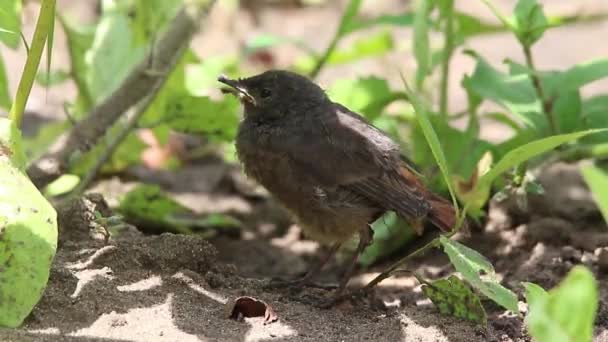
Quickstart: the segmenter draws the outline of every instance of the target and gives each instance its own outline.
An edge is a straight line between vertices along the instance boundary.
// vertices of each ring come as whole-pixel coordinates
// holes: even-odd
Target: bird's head
[[[221,75],[217,80],[229,86],[221,90],[226,93],[230,93],[236,95],[244,106],[245,110],[245,115],[263,121],[272,121],[294,115],[304,115],[312,108],[324,104],[329,101],[323,89],[307,78],[292,72],[280,70],[271,70],[252,77],[240,79],[231,79]]]

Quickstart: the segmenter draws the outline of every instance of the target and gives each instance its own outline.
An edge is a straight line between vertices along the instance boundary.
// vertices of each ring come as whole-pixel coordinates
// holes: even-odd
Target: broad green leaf
[[[415,89],[421,89],[425,79],[431,72],[431,58],[429,36],[428,18],[432,8],[432,2],[425,0],[416,0],[414,4],[415,8],[414,27],[413,50],[417,65]]]
[[[0,266],[2,273],[0,284],[0,326],[13,328],[18,327],[29,314],[41,297],[48,280],[50,268],[57,246],[57,215],[54,209],[27,177],[22,167],[14,162],[15,155],[20,153],[11,148],[20,146],[19,135],[4,127],[14,126],[6,119],[0,119],[0,179],[0,247]]]
[[[608,95],[598,95],[584,100],[582,104],[582,119],[584,127],[588,129],[599,129],[608,127],[608,109]],[[587,143],[608,143],[608,132],[605,132],[585,137],[582,140]]]
[[[207,135],[213,138],[228,141],[232,141],[235,136],[239,121],[238,101],[234,98],[229,96],[225,97],[222,101],[214,101],[207,97],[177,96],[168,102],[166,108],[166,112],[165,123],[175,130],[183,133]]]
[[[22,7],[21,0],[2,0],[2,4],[0,6],[0,41],[13,49],[17,48],[21,39],[20,35],[21,29],[21,13]]]
[[[422,285],[422,292],[429,298],[442,314],[446,315],[450,315],[484,325],[484,327],[487,323],[486,313],[479,299],[463,281],[452,274],[448,279],[442,279]]]
[[[70,174],[63,174],[58,178],[51,183],[46,186],[44,190],[44,195],[48,197],[53,197],[58,196],[69,193],[71,191],[78,185],[80,181],[80,177],[76,175]]]
[[[210,89],[217,89],[218,85],[217,79],[218,75],[225,73],[237,73],[238,69],[237,62],[238,62],[235,58],[227,56],[210,56],[201,61],[200,63],[188,66],[185,75],[185,87],[190,95],[199,96],[208,96]]]
[[[44,87],[51,87],[56,85],[61,84],[70,79],[70,75],[67,71],[63,70],[55,70],[49,72],[39,73],[37,74],[36,81],[38,84]]]
[[[540,139],[519,147],[509,152],[487,173],[479,180],[479,186],[489,186],[494,179],[501,174],[509,170],[517,165],[534,157],[551,150],[563,144],[580,138],[590,134],[601,132],[603,130],[588,130],[586,131],[578,132],[567,134],[557,135],[546,138]]]
[[[137,44],[131,27],[129,17],[115,5],[108,5],[104,11],[95,31],[95,35],[91,48],[86,52],[85,59],[87,67],[86,79],[92,98],[100,101],[116,89],[136,62],[140,61],[144,54],[144,47]],[[106,1],[105,3],[113,4],[115,1]]]
[[[541,101],[536,97],[534,88],[528,75],[523,73],[514,75],[507,75],[496,70],[483,59],[477,55],[473,55],[477,62],[475,70],[472,76],[465,78],[463,85],[467,90],[482,98],[490,100],[506,108],[527,126],[535,129],[540,132],[544,130],[547,126],[546,119],[542,113]]]
[[[165,194],[158,185],[140,185],[127,193],[121,200],[117,210],[124,216],[126,221],[142,226],[146,229],[160,232],[167,231],[186,233],[191,233],[188,227],[172,219],[171,216],[177,216],[192,213],[189,209],[183,206]]]
[[[8,111],[11,106],[11,98],[9,90],[9,84],[4,63],[2,56],[0,54],[0,108],[4,108]]]
[[[379,260],[392,254],[416,237],[415,231],[409,227],[407,222],[399,217],[394,213],[390,212],[374,222],[372,226],[374,233],[374,237],[371,245],[367,247],[359,257],[358,261],[363,267],[367,267],[373,264]]]
[[[512,118],[506,114],[501,112],[491,112],[493,113],[488,113],[483,116],[485,118],[501,123],[515,131],[519,131],[521,128],[519,123]]]
[[[598,306],[598,287],[593,275],[585,266],[575,266],[558,286],[547,293],[536,285],[528,283],[524,284],[526,288],[526,295],[529,307],[525,322],[532,337],[538,342],[588,342],[592,340],[594,322]]]
[[[386,80],[375,77],[367,77],[356,79],[341,79],[335,82],[327,91],[332,100],[342,104],[354,111],[365,115],[369,120],[373,120],[379,117],[386,106],[396,100],[405,98],[404,94],[400,94],[391,90]]]
[[[183,1],[184,0],[175,0],[171,1],[163,0],[135,0],[134,8],[132,10],[135,14],[131,23],[134,38],[137,44],[147,44],[151,38],[154,39],[154,34],[161,31],[165,26],[169,20],[173,18]]]
[[[485,34],[500,32],[505,30],[504,26],[490,23],[482,21],[481,19],[462,12],[454,11],[454,23],[455,27],[454,34],[458,36],[462,40],[475,36]]]
[[[550,98],[560,94],[577,91],[582,87],[588,84],[603,78],[608,77],[608,59],[604,58],[590,61],[585,63],[578,64],[565,71],[553,72],[543,77],[543,84],[547,93],[546,96]]]
[[[582,103],[580,94],[581,93],[577,90],[566,93],[562,93],[553,101],[552,113],[555,118],[559,133],[570,133],[582,129],[581,114]]]
[[[93,96],[87,78],[89,71],[89,67],[85,59],[86,52],[91,48],[95,34],[95,27],[91,26],[80,25],[67,20],[61,13],[57,13],[57,18],[62,27],[66,35],[69,55],[70,59],[70,74],[73,78],[78,90],[78,96],[75,107],[71,114],[78,118],[89,110],[97,100]]]
[[[513,292],[505,288],[496,281],[494,268],[486,258],[474,250],[455,241],[449,239],[442,235],[440,241],[451,262],[458,272],[462,274],[463,278],[475,288],[495,302],[505,308],[515,313],[519,313],[517,297]],[[481,278],[482,274],[490,279],[488,281]]]
[[[593,166],[587,166],[581,169],[583,177],[588,185],[597,204],[600,210],[603,215],[605,221],[608,223],[608,173],[603,171],[597,167]]]
[[[530,46],[540,39],[548,26],[547,19],[543,11],[542,5],[538,4],[537,0],[519,0],[514,11],[515,15],[512,22],[515,30],[515,34],[523,45]]]
[[[489,196],[491,186],[494,180],[502,174],[523,162],[549,151],[563,144],[580,138],[590,134],[601,132],[603,130],[589,130],[585,131],[553,136],[537,140],[531,142],[513,149],[506,153],[499,162],[484,175],[479,180],[475,189],[473,189],[473,194],[468,197],[476,199],[469,204],[476,207],[481,203],[485,203]],[[480,208],[471,208],[475,210]]]

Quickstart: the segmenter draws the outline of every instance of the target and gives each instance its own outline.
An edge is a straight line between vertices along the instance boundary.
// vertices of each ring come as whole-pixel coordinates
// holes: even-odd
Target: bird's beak
[[[230,79],[223,75],[218,76],[218,81],[225,84],[230,87],[224,87],[220,89],[224,93],[229,93],[234,95],[238,97],[242,101],[246,101],[250,103],[255,106],[256,104],[255,98],[249,93],[240,80],[236,80]]]

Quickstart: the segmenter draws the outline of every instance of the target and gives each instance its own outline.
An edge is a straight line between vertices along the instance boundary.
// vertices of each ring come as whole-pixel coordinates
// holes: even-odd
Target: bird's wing
[[[424,196],[422,184],[401,159],[398,146],[381,131],[367,123],[363,118],[336,103],[334,112],[308,116],[310,120],[316,121],[300,125],[300,134],[285,137],[280,148],[284,151],[297,169],[322,187],[329,189],[344,188],[360,194],[380,207],[395,211],[404,217],[424,217],[428,212],[430,207]]]

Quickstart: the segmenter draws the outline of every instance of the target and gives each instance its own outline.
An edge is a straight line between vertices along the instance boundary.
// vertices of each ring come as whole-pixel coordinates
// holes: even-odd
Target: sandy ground
[[[324,310],[305,304],[307,298],[326,295],[324,291],[308,289],[298,294],[285,290],[264,290],[263,285],[270,276],[294,276],[302,272],[319,255],[316,243],[299,239],[297,228],[286,229],[290,222],[271,200],[243,195],[236,185],[238,177],[233,170],[224,170],[217,176],[217,165],[190,165],[178,175],[165,175],[163,184],[179,200],[199,213],[224,212],[238,215],[247,225],[237,237],[221,235],[208,241],[198,237],[173,235],[145,236],[131,228],[114,235],[108,244],[89,238],[87,223],[64,217],[61,242],[45,296],[22,327],[16,330],[0,330],[0,341],[379,341],[529,341],[519,317],[507,314],[491,302],[484,302],[489,315],[486,328],[440,315],[430,302],[424,299],[415,280],[407,276],[397,276],[383,282],[372,297],[347,303],[331,310]],[[595,341],[608,341],[608,257],[602,248],[608,247],[608,232],[578,173],[576,165],[557,164],[543,171],[541,179],[547,192],[545,196],[531,199],[529,212],[522,213],[504,205],[492,205],[487,223],[460,240],[490,258],[506,285],[521,295],[520,281],[533,281],[546,288],[554,286],[573,265],[584,263],[592,269],[599,281],[602,299],[596,322]],[[280,32],[288,36],[302,38],[321,50],[331,37],[340,5],[326,7],[302,10],[270,9],[261,12],[260,26],[254,27],[246,14],[242,13],[228,21],[221,8],[214,9],[209,23],[195,41],[195,47],[204,57],[234,51],[241,40],[260,32]],[[534,48],[537,64],[544,68],[564,68],[573,64],[608,55],[604,37],[608,36],[608,20],[554,29]],[[399,50],[385,57],[327,69],[320,76],[319,82],[326,84],[337,78],[372,74],[387,78],[398,85],[392,65],[400,65],[412,73],[415,67],[407,39],[400,39]],[[496,64],[507,58],[522,60],[521,50],[509,34],[497,34],[473,39],[467,44]],[[277,313],[279,321],[264,326],[262,318],[246,318],[240,322],[227,318],[228,302],[240,296],[251,296],[267,302]],[[49,90],[35,88],[28,108],[44,117],[62,116],[62,103],[74,95],[73,85],[67,84]],[[436,251],[414,262],[410,267],[431,280],[447,276],[453,271],[446,257]],[[450,106],[455,110],[464,107],[465,97],[458,87],[462,75],[473,68],[471,60],[457,52],[452,65]],[[572,13],[573,9],[587,13],[608,11],[608,4],[602,0],[573,1],[545,1],[548,13]],[[23,51],[14,52],[1,47],[14,92],[23,60]],[[59,0],[60,9],[86,20],[91,20],[90,0]],[[113,178],[102,182],[94,189],[103,193],[111,202],[130,185]],[[377,7],[366,5],[365,14],[372,15],[403,7],[404,1],[387,1]],[[486,123],[482,131],[485,137],[500,141],[509,134],[503,127]],[[457,2],[462,9],[493,20],[489,11],[475,1]],[[54,64],[61,67],[66,61],[65,42],[58,32]],[[293,49],[284,47],[277,50],[278,66],[289,64],[296,55]],[[361,272],[350,285],[355,288],[372,278],[383,265]],[[599,82],[583,89],[587,95],[608,91],[608,82]],[[26,35],[30,34],[35,17],[34,7],[29,5],[25,15]],[[324,281],[335,281],[340,268],[335,261],[323,276]],[[496,3],[506,12],[514,2],[503,0]],[[410,37],[409,30],[395,30],[397,37]],[[193,181],[197,182],[196,191],[184,191]],[[327,29],[318,30],[316,22],[327,22]]]
[[[126,228],[113,236],[108,244],[90,238],[86,221],[73,220],[63,225],[62,236],[46,293],[21,329],[0,331],[0,341],[318,341],[529,341],[521,318],[508,313],[488,301],[484,301],[488,314],[488,326],[484,327],[440,315],[433,305],[424,298],[414,278],[399,275],[384,281],[370,296],[349,301],[329,310],[306,304],[308,300],[330,295],[326,290],[306,289],[300,292],[289,290],[267,290],[263,287],[271,276],[293,277],[301,273],[316,256],[314,242],[299,239],[296,228],[289,229],[286,234],[274,237],[244,233],[240,239],[221,235],[208,241],[199,237],[168,234],[147,237],[133,228]],[[608,231],[583,184],[575,165],[558,164],[544,170],[541,180],[549,196],[530,199],[530,213],[523,215],[506,206],[492,205],[486,227],[473,229],[469,237],[459,239],[489,257],[505,284],[521,296],[521,281],[532,281],[546,288],[556,285],[574,264],[585,264],[593,270],[599,282],[602,299],[596,321],[595,341],[606,341],[608,337],[608,300],[607,263],[601,252],[608,244]],[[269,303],[280,320],[265,326],[263,318],[229,319],[230,301],[242,296],[250,296]],[[428,278],[433,279],[448,276],[453,270],[445,256],[436,250],[407,266]],[[372,278],[384,265],[379,265],[358,275],[351,283],[351,288],[356,288]],[[339,266],[334,261],[321,279],[326,282],[336,282]],[[521,308],[524,314],[527,308],[522,301]]]

